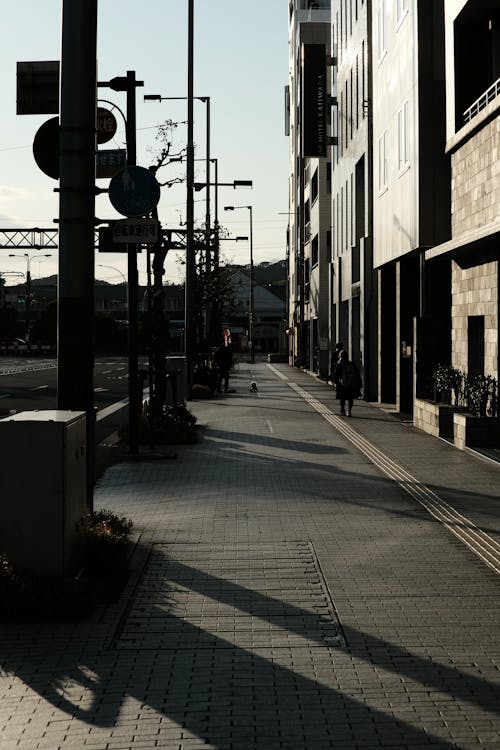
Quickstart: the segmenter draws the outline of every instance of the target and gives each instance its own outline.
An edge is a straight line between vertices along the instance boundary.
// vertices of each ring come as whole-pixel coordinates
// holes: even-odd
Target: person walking
[[[353,402],[355,398],[359,398],[361,394],[361,387],[362,383],[360,374],[358,369],[354,363],[350,361],[346,351],[342,350],[340,354],[338,362],[335,369],[335,381],[337,392],[337,397],[340,403],[340,415],[351,417],[352,413]]]
[[[222,391],[222,384],[224,381],[224,391],[227,392],[229,385],[229,377],[233,356],[232,348],[231,345],[221,344],[214,354],[214,362],[216,363],[218,372],[217,386],[217,390],[220,394]]]
[[[342,342],[338,342],[335,346],[335,348],[331,356],[330,365],[330,370],[329,381],[335,382],[335,373],[338,362],[342,351],[344,351],[344,346]]]

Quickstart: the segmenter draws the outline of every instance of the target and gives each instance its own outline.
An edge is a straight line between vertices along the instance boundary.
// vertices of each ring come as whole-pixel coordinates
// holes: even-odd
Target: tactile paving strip
[[[311,544],[299,541],[273,544],[193,545],[154,545],[142,576],[112,646],[119,649],[204,649],[243,648],[247,650],[271,648],[306,648],[344,645],[342,631]]]

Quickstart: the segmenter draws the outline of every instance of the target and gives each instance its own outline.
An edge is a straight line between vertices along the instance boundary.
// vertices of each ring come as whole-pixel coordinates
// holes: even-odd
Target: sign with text
[[[97,144],[103,144],[111,140],[116,133],[117,127],[117,122],[113,113],[107,109],[102,107],[97,107]]]
[[[158,242],[159,238],[159,222],[154,219],[126,219],[114,222],[113,229],[113,242],[120,244],[154,244]]]
[[[126,149],[110,149],[108,150],[99,150],[96,155],[96,178],[112,178],[115,174],[126,166]]]
[[[59,61],[35,61],[33,62],[17,62],[17,107],[16,111],[18,115],[37,114],[58,114],[59,110]]]
[[[303,44],[302,111],[302,155],[309,157],[326,157],[328,140],[327,135],[327,104],[328,100],[327,83],[327,60],[325,44]]]

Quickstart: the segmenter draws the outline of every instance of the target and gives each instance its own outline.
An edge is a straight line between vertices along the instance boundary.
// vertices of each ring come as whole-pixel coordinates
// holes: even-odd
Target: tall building
[[[332,102],[333,140],[331,164],[331,235],[330,284],[330,348],[334,347],[336,341],[341,341],[362,372],[365,399],[377,400],[377,310],[373,268],[372,192],[371,45],[371,21],[369,0],[350,1],[332,0],[331,14],[332,28],[332,45],[334,60],[332,90]]]
[[[498,330],[499,326],[500,234],[500,7],[496,0],[445,0],[446,38],[446,138],[445,150],[451,160],[451,239],[426,251],[427,276],[436,286],[435,278],[442,279],[448,302],[447,318],[449,325],[442,343],[449,359],[442,359],[472,376],[482,374],[499,378]]]
[[[412,414],[414,400],[416,327],[421,325],[424,318],[429,322],[427,332],[432,330],[436,341],[441,339],[446,326],[443,316],[449,315],[445,289],[440,300],[425,282],[425,253],[427,249],[448,239],[450,235],[450,201],[449,159],[445,152],[444,21],[443,0],[376,0],[372,7],[373,60],[372,65],[373,94],[369,106],[373,120],[373,263],[377,273],[378,295],[378,400],[396,405],[396,410]]]
[[[289,356],[291,362],[325,376],[328,372],[329,324],[329,277],[331,206],[330,194],[331,114],[330,100],[331,80],[331,53],[330,0],[289,0],[289,84],[287,88],[287,131],[289,135],[290,151],[288,258],[289,262],[288,295]]]

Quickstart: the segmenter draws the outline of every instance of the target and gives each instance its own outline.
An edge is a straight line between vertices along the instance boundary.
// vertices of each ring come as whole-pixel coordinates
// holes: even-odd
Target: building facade
[[[289,265],[288,290],[289,361],[326,377],[328,371],[329,331],[329,265],[331,253],[331,201],[330,197],[331,133],[331,43],[330,0],[289,0],[289,54],[290,68],[286,99],[290,154],[288,255]]]
[[[446,151],[451,161],[451,240],[426,251],[427,274],[432,277],[440,266],[444,268],[450,292],[450,334],[448,343],[450,364],[472,377],[479,374],[490,375],[498,381],[499,373],[498,328],[499,324],[500,190],[500,23],[500,8],[497,3],[478,0],[445,0],[446,40]]]
[[[330,352],[337,341],[341,340],[362,374],[365,398],[377,400],[377,291],[373,269],[372,182],[372,119],[370,115],[371,91],[371,29],[370,4],[367,0],[347,3],[343,0],[332,0],[331,14],[332,28],[332,46],[334,59],[332,97],[333,142],[331,164],[331,225],[330,302]]]

